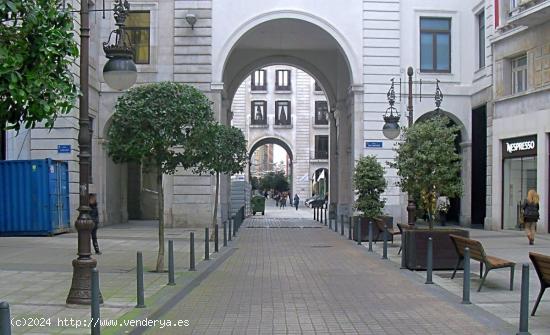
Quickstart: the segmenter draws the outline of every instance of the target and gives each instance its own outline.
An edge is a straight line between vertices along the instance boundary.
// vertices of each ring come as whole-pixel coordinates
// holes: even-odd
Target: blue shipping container
[[[0,161],[0,235],[51,235],[69,231],[70,222],[68,166],[67,162],[57,161],[50,159],[42,160],[22,160]]]

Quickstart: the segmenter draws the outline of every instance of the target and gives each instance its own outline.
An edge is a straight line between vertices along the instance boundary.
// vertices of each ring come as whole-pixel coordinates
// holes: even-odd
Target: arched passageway
[[[222,123],[229,124],[232,117],[231,106],[236,92],[243,80],[255,70],[272,65],[289,65],[305,71],[315,79],[326,94],[329,108],[329,126],[330,130],[328,147],[330,192],[330,215],[335,216],[339,214],[350,215],[352,211],[353,193],[351,178],[355,159],[362,153],[363,108],[362,103],[361,67],[346,38],[326,21],[306,13],[291,11],[282,11],[264,14],[252,19],[234,31],[222,48],[213,75],[213,81],[218,83],[219,96],[217,102],[220,107],[219,118]],[[226,186],[221,199],[222,207],[229,197],[229,187]]]

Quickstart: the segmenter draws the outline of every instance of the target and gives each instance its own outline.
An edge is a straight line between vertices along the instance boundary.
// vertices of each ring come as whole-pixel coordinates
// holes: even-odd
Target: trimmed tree
[[[191,146],[195,151],[193,155],[198,157],[198,161],[193,171],[200,174],[205,173],[209,173],[215,176],[215,200],[212,221],[212,233],[213,235],[217,217],[219,188],[220,174],[233,174],[240,173],[245,169],[247,158],[247,150],[246,141],[242,131],[235,127],[223,125],[218,123],[213,123],[207,127],[203,133],[194,139],[198,142]]]
[[[279,171],[275,172],[271,171],[273,172],[269,172],[260,178],[259,183],[261,189],[266,190],[274,190],[280,192],[284,192],[289,190],[289,185],[288,178],[285,176],[283,171]]]
[[[381,215],[382,211],[386,201],[380,198],[386,187],[386,181],[384,177],[384,169],[374,156],[364,156],[359,159],[354,171],[353,180],[357,196],[357,200],[355,202],[355,206],[358,210],[363,212],[364,217],[373,219]]]
[[[134,87],[118,98],[112,124],[108,132],[108,140],[107,147],[108,153],[116,163],[133,162],[144,164],[149,163],[155,165],[159,187],[158,205],[159,209],[159,246],[156,271],[161,273],[164,269],[164,200],[162,184],[162,174],[174,174],[177,167],[190,168],[196,164],[196,158],[191,154],[193,150],[192,145],[199,142],[194,139],[200,137],[204,130],[213,119],[211,108],[211,103],[203,93],[191,86],[168,82],[161,82]]]
[[[70,12],[71,7],[67,6],[64,11],[57,0],[10,0],[0,2],[0,129],[6,128],[19,130],[22,124],[25,128],[32,128],[39,122],[45,121],[46,127],[52,127],[57,115],[68,113],[73,107],[78,92],[71,69],[78,54],[78,48],[74,36],[73,18]]]
[[[456,197],[462,195],[462,181],[460,176],[461,166],[461,159],[455,148],[455,140],[460,128],[451,124],[450,119],[444,116],[438,115],[424,121],[416,123],[408,129],[404,129],[403,136],[404,140],[397,145],[396,151],[397,155],[394,162],[389,163],[390,167],[396,168],[399,179],[397,185],[404,191],[413,195],[414,199],[419,200],[423,209],[427,211],[430,218],[429,223],[430,229],[434,228],[432,218],[436,210],[436,200],[440,196]]]

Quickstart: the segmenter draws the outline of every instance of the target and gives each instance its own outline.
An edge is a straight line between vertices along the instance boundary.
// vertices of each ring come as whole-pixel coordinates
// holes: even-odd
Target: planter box
[[[353,240],[357,241],[357,236],[356,238],[357,233],[356,226],[357,222],[360,222],[361,226],[361,233],[362,241],[368,242],[368,229],[369,221],[367,218],[355,216],[353,219],[354,228],[353,233]],[[376,240],[375,238],[378,232],[377,226],[373,221],[372,225],[373,235],[373,241],[383,241],[383,233],[381,232],[378,237]],[[388,229],[393,229],[393,217],[389,216],[381,216],[380,219],[387,223]],[[391,236],[388,235],[388,241],[391,241]]]
[[[455,249],[448,234],[453,234],[469,238],[469,231],[456,228],[435,228],[432,230],[425,228],[418,228],[405,230],[402,237],[402,267],[412,270],[426,270],[427,246],[428,238],[432,236],[433,244],[433,270],[445,270],[454,269],[458,258]]]

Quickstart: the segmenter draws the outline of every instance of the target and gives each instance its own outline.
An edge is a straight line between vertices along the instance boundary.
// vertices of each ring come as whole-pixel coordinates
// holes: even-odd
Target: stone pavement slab
[[[173,327],[160,330],[156,327],[149,328],[147,334],[512,334],[513,330],[508,324],[475,306],[466,306],[450,301],[453,296],[435,286],[425,286],[416,276],[400,270],[395,265],[380,258],[311,220],[297,219],[258,218],[247,219],[241,230],[235,252],[184,298],[158,319],[175,321],[184,319],[189,321],[189,327]],[[131,334],[141,334],[140,330]]]
[[[78,334],[89,333],[89,329],[79,328],[58,323],[58,320],[73,319],[82,321],[90,319],[90,306],[69,306],[64,303],[71,285],[72,273],[72,260],[76,257],[77,241],[76,232],[49,237],[0,237],[0,300],[10,303],[11,317],[15,319],[34,318],[51,320],[52,325],[47,327],[29,326],[12,327],[12,334]],[[103,255],[93,255],[97,259],[100,276],[100,284],[104,302],[101,308],[101,316],[105,319],[116,319],[128,312],[133,310],[136,303],[136,251],[142,251],[144,259],[144,279],[146,300],[165,287],[167,282],[167,274],[150,272],[155,268],[158,246],[157,221],[132,221],[128,224],[103,227],[98,230],[99,242]],[[201,261],[204,254],[204,229],[165,228],[166,245],[169,239],[174,239],[176,270],[176,279],[194,275],[187,271],[189,260],[189,231],[195,231],[196,260]],[[210,243],[210,253],[215,249]],[[166,256],[165,267],[169,263]]]

